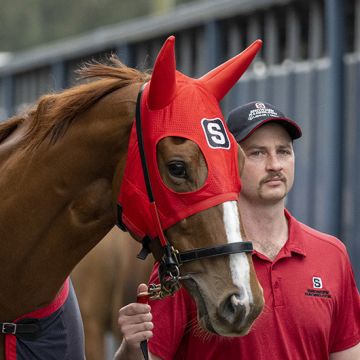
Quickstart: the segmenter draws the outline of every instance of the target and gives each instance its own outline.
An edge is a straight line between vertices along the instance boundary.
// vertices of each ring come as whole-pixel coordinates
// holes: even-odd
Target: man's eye
[[[185,178],[187,177],[186,166],[184,162],[180,161],[173,161],[169,163],[168,163],[167,167],[168,167],[169,172],[172,176],[180,178]]]
[[[282,149],[278,151],[278,155],[279,154],[283,156],[291,155],[291,151],[286,149]]]
[[[254,151],[249,154],[252,156],[258,156],[262,155],[263,152],[259,150],[255,151]]]

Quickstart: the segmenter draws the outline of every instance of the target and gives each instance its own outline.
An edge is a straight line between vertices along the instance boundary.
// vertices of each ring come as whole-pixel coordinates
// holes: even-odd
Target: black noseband
[[[200,248],[192,250],[177,253],[177,256],[179,260],[179,265],[184,263],[189,262],[196,260],[224,255],[228,255],[232,254],[245,252],[246,253],[251,253],[253,250],[253,246],[251,242],[237,242],[233,243],[211,247],[204,248]]]

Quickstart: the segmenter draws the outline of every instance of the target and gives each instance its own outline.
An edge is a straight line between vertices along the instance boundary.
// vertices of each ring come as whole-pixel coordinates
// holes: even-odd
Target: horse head
[[[179,280],[197,302],[199,323],[208,331],[227,336],[245,335],[263,308],[263,294],[255,273],[250,252],[251,244],[246,242],[238,207],[238,199],[241,186],[240,175],[244,159],[243,153],[226,126],[219,102],[234,85],[249,65],[261,46],[261,41],[257,41],[244,51],[199,79],[189,78],[176,70],[174,46],[174,37],[169,37],[157,57],[150,82],[145,85],[138,98],[136,123],[133,127],[129,144],[127,161],[119,197],[123,225],[138,239],[146,240],[156,259],[160,260],[160,280]]]

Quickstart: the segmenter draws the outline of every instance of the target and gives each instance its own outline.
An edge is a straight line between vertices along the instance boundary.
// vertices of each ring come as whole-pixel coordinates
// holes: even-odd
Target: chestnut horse
[[[121,336],[117,322],[118,312],[121,307],[136,300],[136,292],[138,284],[148,282],[154,260],[148,258],[144,261],[135,258],[140,249],[140,244],[130,240],[129,234],[125,233],[114,227],[99,244],[95,246],[75,268],[71,275],[79,304],[84,325],[86,360],[104,360],[106,352],[106,335],[112,335],[115,345],[120,343]]]
[[[163,265],[160,277],[162,285],[160,294],[171,293],[180,283],[186,287],[197,303],[200,324],[207,330],[226,336],[246,335],[263,306],[263,295],[252,264],[249,243],[244,240],[238,209],[240,186],[239,172],[243,156],[234,139],[228,132],[218,103],[234,85],[249,65],[261,46],[259,41],[199,79],[191,79],[175,70],[174,37],[169,37],[158,55],[151,75],[124,66],[117,60],[113,60],[113,66],[98,64],[83,69],[82,76],[96,80],[53,94],[43,96],[29,113],[12,118],[0,125],[0,184],[1,196],[0,219],[1,270],[0,285],[0,359],[83,359],[83,342],[77,307],[69,276],[74,267],[113,228],[117,218],[117,204],[121,204],[120,220],[137,240],[142,242]],[[140,138],[140,130],[133,126],[137,108],[141,109],[144,141],[134,140],[134,133]],[[148,168],[137,161],[144,147]],[[148,138],[165,130],[165,135],[152,144]],[[153,183],[153,198],[142,190]],[[146,82],[142,99],[137,95]],[[181,131],[172,127],[175,122]],[[139,150],[134,145],[145,146]]]

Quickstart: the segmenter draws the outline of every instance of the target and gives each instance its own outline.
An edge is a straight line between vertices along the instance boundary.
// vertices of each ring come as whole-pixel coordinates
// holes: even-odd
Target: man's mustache
[[[286,179],[280,172],[278,172],[270,174],[263,179],[261,180],[261,184],[263,184],[270,181],[275,180],[279,180],[285,183],[286,183],[287,180]]]

